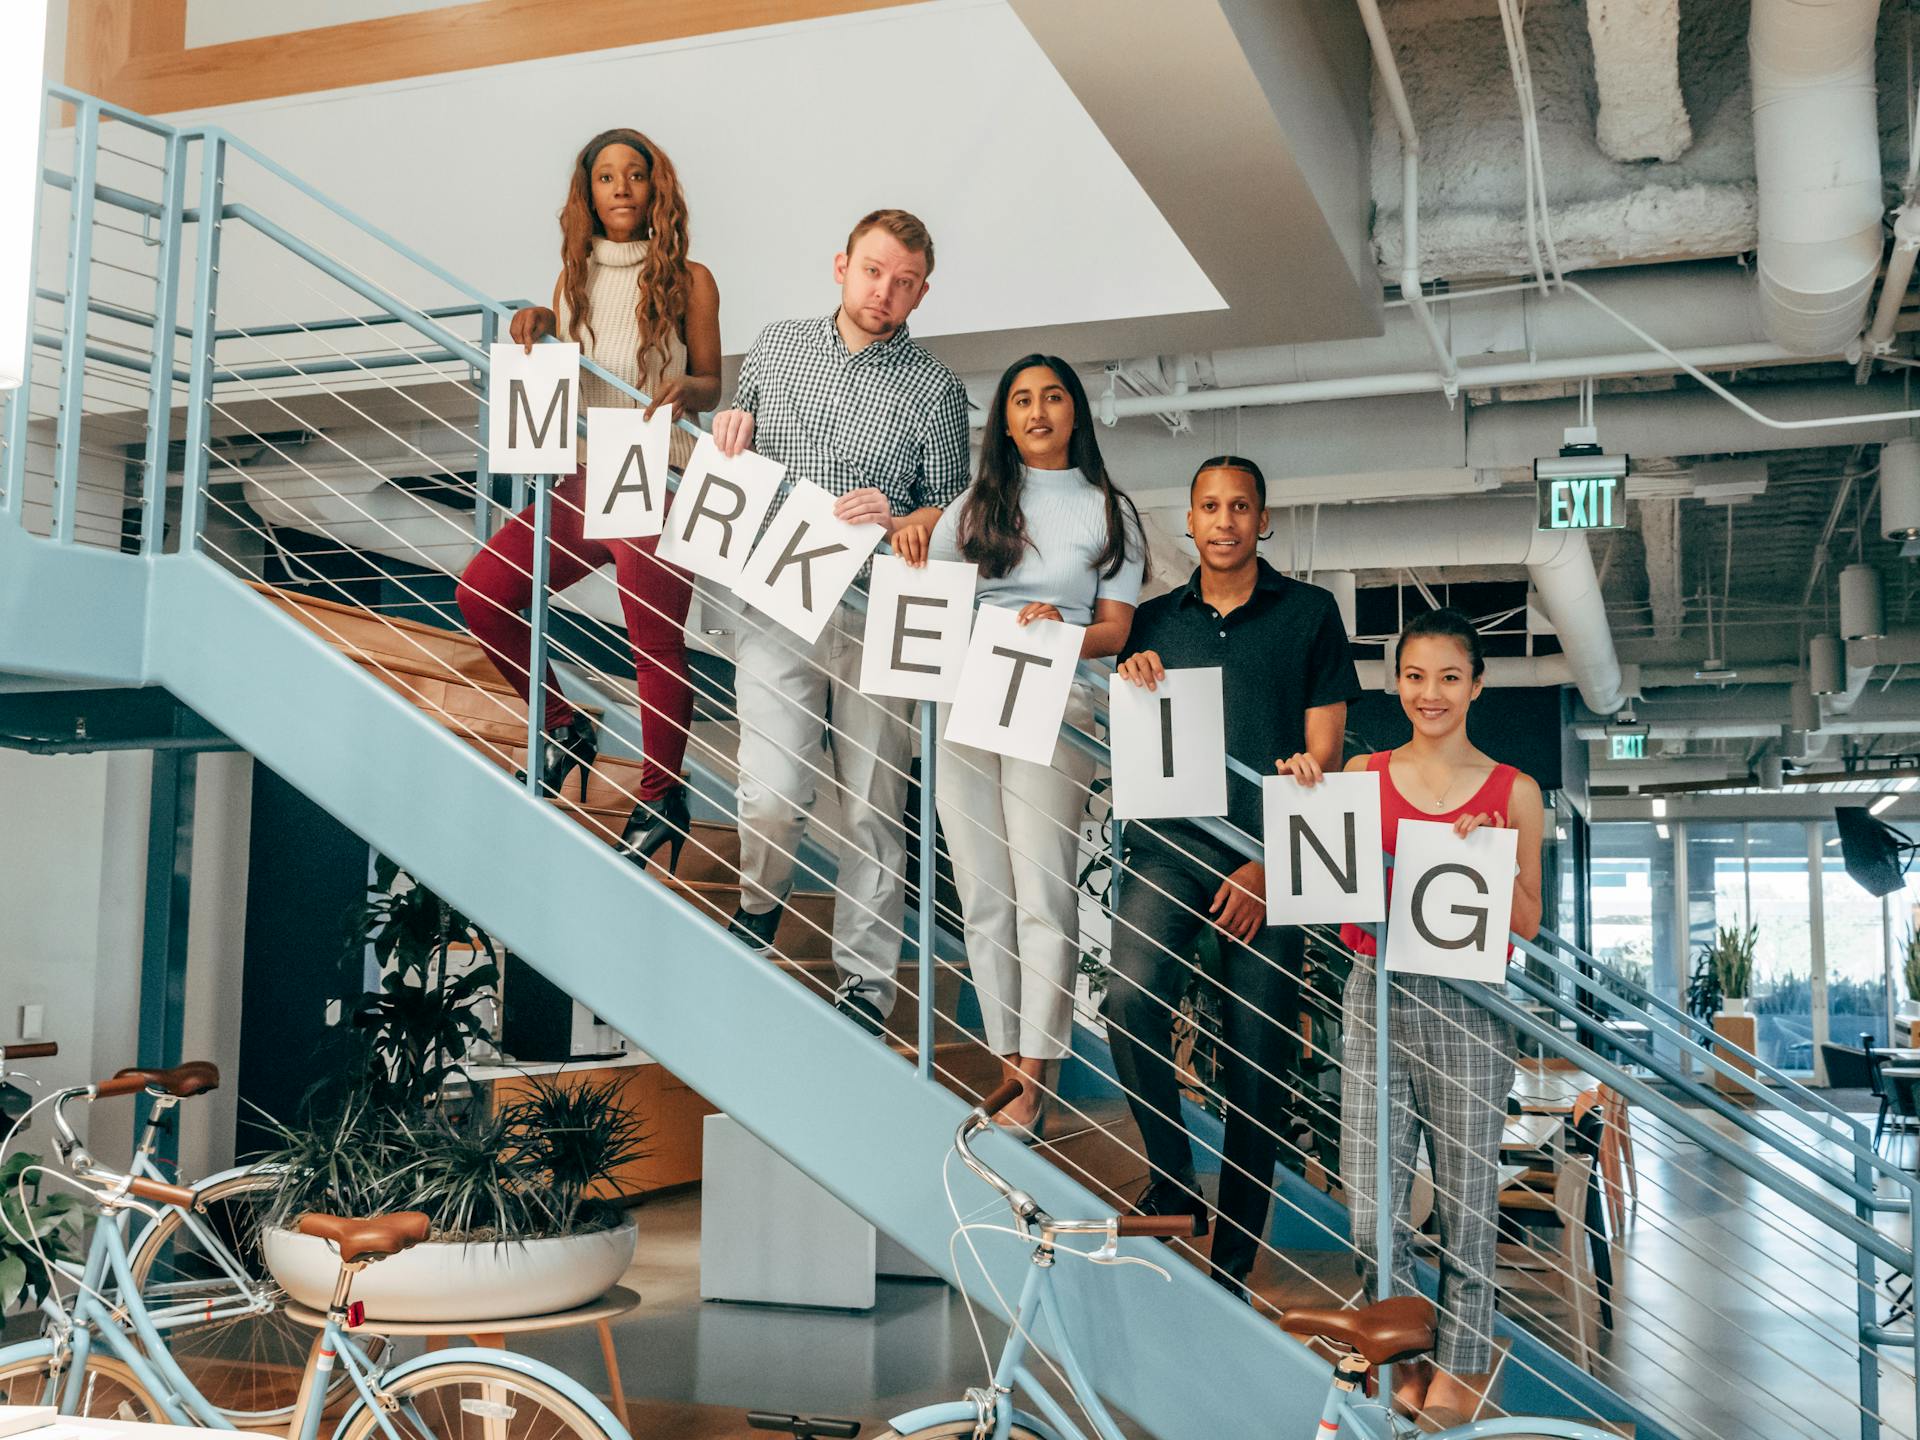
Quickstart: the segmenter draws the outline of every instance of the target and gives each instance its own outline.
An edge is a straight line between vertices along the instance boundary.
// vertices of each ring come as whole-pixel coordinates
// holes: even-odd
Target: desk
[[[520,1317],[430,1321],[382,1321],[370,1318],[353,1332],[385,1336],[425,1336],[428,1350],[443,1348],[451,1337],[465,1337],[482,1347],[505,1349],[507,1335],[594,1325],[598,1331],[614,1415],[623,1425],[627,1423],[626,1402],[609,1323],[636,1309],[642,1297],[624,1286],[615,1286],[596,1300],[569,1310]],[[324,1325],[325,1315],[289,1301],[285,1313],[295,1322],[318,1330]]]
[[[1524,1114],[1507,1118],[1500,1143],[1502,1151],[1545,1152],[1554,1149],[1564,1128],[1560,1116],[1548,1114]]]
[[[1523,1063],[1517,1068],[1511,1094],[1520,1103],[1523,1113],[1544,1115],[1571,1115],[1577,1097],[1598,1083],[1584,1072],[1576,1070],[1543,1070]]]

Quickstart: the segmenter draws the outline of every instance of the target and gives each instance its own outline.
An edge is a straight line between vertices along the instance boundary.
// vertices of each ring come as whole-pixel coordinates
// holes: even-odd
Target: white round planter
[[[1748,1014],[1749,997],[1723,997],[1721,1013],[1731,1017],[1744,1016]]]
[[[567,1310],[595,1299],[617,1283],[633,1259],[638,1228],[630,1221],[614,1229],[577,1235],[507,1242],[426,1242],[367,1266],[353,1280],[352,1299],[364,1303],[369,1320],[432,1321],[515,1317]],[[330,1303],[340,1266],[337,1250],[321,1239],[271,1227],[262,1234],[263,1258],[274,1277],[296,1302],[321,1311]]]

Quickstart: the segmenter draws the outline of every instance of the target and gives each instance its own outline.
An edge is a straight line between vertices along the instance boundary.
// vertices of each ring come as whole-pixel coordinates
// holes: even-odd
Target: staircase
[[[525,702],[503,680],[472,635],[374,612],[298,590],[253,582],[249,588],[502,770],[516,776],[525,767]],[[645,870],[649,878],[724,928],[740,901],[739,835],[732,825],[696,820],[675,872],[666,872],[664,851]],[[830,999],[840,978],[830,955],[835,896],[830,890],[795,888],[766,962],[807,990]],[[642,778],[642,762],[603,750],[588,776],[583,799],[576,770],[559,795],[546,802],[604,844],[617,845]],[[999,1066],[985,1048],[964,1037],[957,1014],[962,978],[951,966],[936,969],[935,1021],[950,1037],[935,1040],[934,1067],[943,1084],[971,1102],[998,1084]],[[899,973],[899,999],[887,1026],[886,1044],[905,1059],[917,1060],[920,970],[904,962]]]

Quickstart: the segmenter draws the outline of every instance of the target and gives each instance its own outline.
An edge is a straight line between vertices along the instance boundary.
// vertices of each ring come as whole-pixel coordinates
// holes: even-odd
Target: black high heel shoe
[[[679,784],[653,803],[643,801],[635,806],[623,830],[621,845],[623,852],[644,870],[654,854],[663,843],[669,847],[668,874],[675,872],[692,824],[686,784]]]
[[[542,767],[543,793],[556,796],[574,768],[578,766],[580,774],[580,801],[584,804],[589,775],[597,755],[597,728],[592,718],[584,713],[576,713],[570,720],[544,728],[545,743]],[[525,769],[516,771],[516,779],[524,783]]]

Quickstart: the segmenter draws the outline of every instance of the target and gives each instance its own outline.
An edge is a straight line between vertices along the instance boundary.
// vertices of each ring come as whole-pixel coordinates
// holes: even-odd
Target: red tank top
[[[1395,786],[1390,769],[1391,751],[1380,751],[1369,755],[1366,768],[1379,774],[1383,847],[1386,854],[1395,854],[1398,824],[1402,818],[1448,823],[1466,814],[1485,813],[1507,815],[1512,788],[1519,773],[1514,766],[1498,763],[1480,788],[1461,805],[1444,812],[1427,812],[1412,804]],[[1341,941],[1356,954],[1372,956],[1376,953],[1374,935],[1356,925],[1346,924],[1341,927]],[[1387,894],[1391,893],[1393,871],[1387,871]]]

